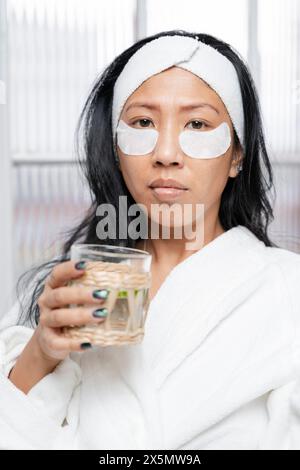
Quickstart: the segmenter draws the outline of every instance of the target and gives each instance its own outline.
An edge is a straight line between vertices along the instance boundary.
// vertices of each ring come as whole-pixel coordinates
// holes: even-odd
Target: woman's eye
[[[147,123],[152,122],[151,120],[144,118],[142,119],[140,119],[133,122],[132,125],[135,125],[137,123],[141,123],[141,127],[148,127],[147,124]]]
[[[193,120],[195,121],[192,121],[187,125],[196,123],[196,126],[192,128],[197,130],[202,129],[204,128],[202,127],[206,127],[206,124],[204,122],[197,120]]]
[[[196,130],[200,130],[209,127],[202,121],[198,120],[194,120],[189,123],[188,124],[188,125],[193,124],[193,125],[192,129]],[[151,120],[144,118],[134,121],[131,125],[133,126],[137,124],[137,122],[139,126],[143,128],[148,128],[149,126],[148,124],[153,122]],[[194,125],[195,123],[195,127]]]

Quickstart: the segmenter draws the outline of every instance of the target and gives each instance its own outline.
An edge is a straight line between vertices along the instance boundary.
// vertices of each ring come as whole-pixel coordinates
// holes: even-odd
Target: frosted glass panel
[[[10,132],[10,144],[13,160],[69,160],[73,158],[73,135],[78,117],[94,80],[115,56],[134,42],[134,28],[135,0],[114,0],[109,2],[93,0],[8,0],[9,96]]]
[[[135,27],[136,0],[112,0],[108,2],[97,0],[7,0],[8,14],[8,103],[10,123],[9,150],[13,162],[14,204],[13,219],[15,279],[32,264],[44,261],[59,253],[63,240],[62,232],[79,223],[90,202],[89,195],[78,175],[78,169],[72,163],[74,156],[74,132],[81,110],[95,79],[109,63],[123,50],[135,41]]]
[[[159,2],[156,0],[147,0],[147,35],[151,35],[163,30],[182,29],[193,32],[210,34],[229,42],[233,47],[237,48],[242,55],[246,58],[248,46],[248,35],[247,0],[185,0],[166,0]]]
[[[32,264],[47,260],[59,254],[62,244],[65,240],[64,232],[78,224],[83,217],[85,211],[91,203],[90,195],[78,167],[71,162],[58,164],[21,164],[15,165],[13,170],[14,188],[14,234],[15,278]]]
[[[270,227],[270,235],[273,241],[277,243],[278,245],[296,252],[300,253],[300,165],[292,164],[274,164],[274,170],[275,182],[277,194],[277,199],[274,212],[275,218]]]
[[[264,0],[258,2],[259,33],[258,37],[261,65],[260,79],[261,85],[260,94],[266,130],[267,139],[273,160],[300,163],[300,65],[300,2],[296,0]]]

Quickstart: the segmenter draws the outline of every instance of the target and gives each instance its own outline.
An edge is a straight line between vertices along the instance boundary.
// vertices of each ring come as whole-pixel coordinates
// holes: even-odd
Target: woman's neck
[[[152,256],[152,263],[160,266],[165,271],[171,270],[176,265],[197,251],[220,235],[225,232],[225,231],[218,219],[214,224],[204,223],[204,231],[201,246],[199,246],[194,249],[186,249],[191,240],[184,238],[179,239],[173,238],[164,239],[164,238],[153,239],[149,238],[148,239],[137,243],[136,248],[148,251]]]

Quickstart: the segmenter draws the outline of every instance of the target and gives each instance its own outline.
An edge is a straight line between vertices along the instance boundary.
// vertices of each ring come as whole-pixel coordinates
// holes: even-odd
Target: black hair
[[[243,170],[234,178],[229,178],[222,194],[219,215],[220,223],[226,231],[238,225],[245,226],[260,240],[267,246],[276,246],[268,237],[268,225],[274,219],[268,192],[274,189],[272,170],[265,144],[258,95],[251,75],[242,58],[229,44],[210,35],[188,32],[180,29],[162,32],[142,39],[121,53],[107,66],[93,85],[79,118],[76,130],[76,149],[79,163],[87,181],[92,199],[90,207],[79,225],[68,231],[59,256],[47,262],[32,268],[21,275],[17,283],[17,296],[21,299],[20,293],[28,290],[29,283],[35,280],[32,293],[26,301],[21,301],[20,324],[29,322],[35,327],[39,320],[39,309],[37,301],[43,290],[46,277],[57,263],[70,259],[70,247],[75,242],[102,244],[108,242],[97,237],[96,226],[99,220],[96,214],[97,205],[110,202],[118,211],[119,196],[127,196],[129,205],[135,203],[127,188],[114,156],[111,124],[113,91],[115,82],[129,59],[137,50],[150,41],[166,35],[176,35],[192,37],[214,48],[230,60],[237,72],[242,96],[244,115],[244,132],[245,136],[243,158]],[[109,241],[110,244],[134,247],[137,241],[132,239],[128,233],[128,238]],[[239,144],[238,138],[235,132],[235,144]]]

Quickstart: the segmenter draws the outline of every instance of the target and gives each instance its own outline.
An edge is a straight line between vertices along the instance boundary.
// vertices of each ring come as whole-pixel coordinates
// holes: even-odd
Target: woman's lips
[[[152,187],[150,188],[157,198],[161,200],[166,200],[175,199],[183,195],[187,190],[188,189],[183,189],[172,187]]]

